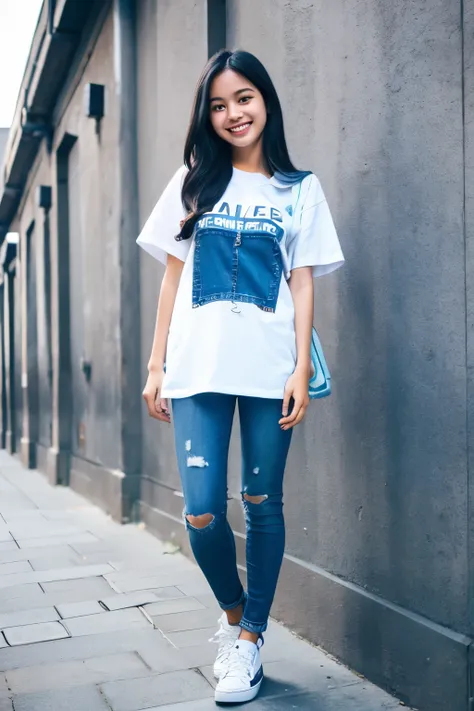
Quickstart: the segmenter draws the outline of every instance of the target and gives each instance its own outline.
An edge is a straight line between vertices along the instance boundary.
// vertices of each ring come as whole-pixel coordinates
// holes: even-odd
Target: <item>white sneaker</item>
[[[260,658],[260,648],[264,642],[260,638],[256,644],[239,638],[230,652],[225,673],[220,678],[215,691],[215,701],[219,703],[236,703],[249,701],[256,697],[258,693],[263,680],[263,669]]]
[[[240,625],[230,625],[228,621],[225,611],[218,620],[219,628],[215,635],[209,641],[218,643],[218,650],[216,659],[214,665],[214,677],[219,680],[227,668],[227,662],[231,651],[240,634],[241,630]]]

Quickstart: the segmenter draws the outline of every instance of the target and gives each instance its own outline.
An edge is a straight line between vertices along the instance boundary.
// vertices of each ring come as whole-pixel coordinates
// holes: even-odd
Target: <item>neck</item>
[[[270,177],[270,173],[266,164],[263,154],[262,146],[262,142],[260,139],[257,144],[243,148],[234,148],[232,155],[232,163],[237,169],[249,172],[262,173]]]

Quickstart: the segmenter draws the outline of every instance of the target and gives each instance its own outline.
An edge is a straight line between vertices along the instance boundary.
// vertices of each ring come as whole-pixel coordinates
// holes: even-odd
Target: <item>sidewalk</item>
[[[219,611],[197,566],[138,526],[120,526],[108,519],[102,511],[68,489],[50,487],[40,474],[27,470],[4,452],[0,454],[0,711],[214,711],[212,666],[216,647],[208,642],[215,629]],[[274,622],[267,631],[263,656],[266,679],[259,698],[248,706],[254,711],[380,711],[401,707],[397,701]]]

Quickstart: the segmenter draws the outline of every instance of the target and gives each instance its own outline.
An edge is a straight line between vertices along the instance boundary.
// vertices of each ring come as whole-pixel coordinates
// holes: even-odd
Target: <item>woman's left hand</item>
[[[289,378],[285,387],[282,411],[283,416],[279,421],[282,430],[286,430],[290,429],[301,422],[305,415],[310,400],[308,392],[310,373],[308,369],[297,367],[293,374]],[[290,413],[288,412],[291,399],[293,399],[293,407]]]

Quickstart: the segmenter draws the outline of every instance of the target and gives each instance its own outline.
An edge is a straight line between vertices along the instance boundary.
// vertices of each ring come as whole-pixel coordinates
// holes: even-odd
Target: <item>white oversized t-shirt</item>
[[[235,169],[226,191],[211,213],[206,213],[197,224],[193,235],[189,240],[176,241],[181,221],[186,215],[181,198],[181,189],[186,169],[183,165],[176,173],[164,191],[136,242],[155,258],[166,264],[168,253],[184,262],[171,322],[166,355],[166,372],[162,389],[162,397],[181,398],[208,392],[281,399],[287,379],[295,369],[296,355],[293,300],[287,280],[294,268],[312,266],[314,277],[326,274],[343,265],[344,259],[329,208],[319,181],[313,174],[305,177],[296,192],[277,178]]]

